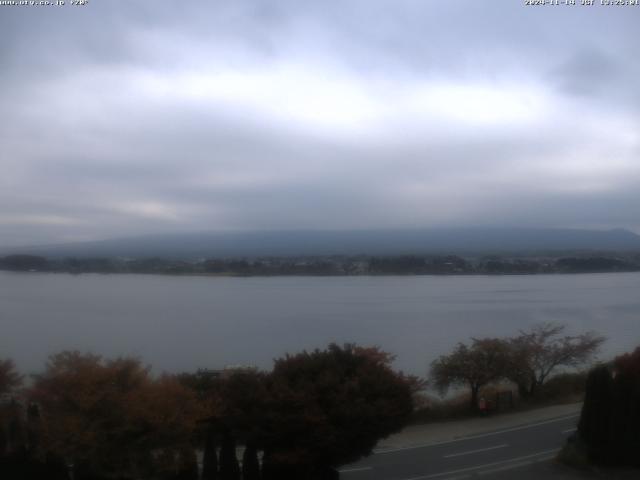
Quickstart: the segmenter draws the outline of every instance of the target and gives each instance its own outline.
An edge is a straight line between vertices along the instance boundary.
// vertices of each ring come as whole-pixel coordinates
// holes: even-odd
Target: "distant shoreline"
[[[620,254],[607,253],[552,257],[503,256],[463,257],[455,255],[436,255],[360,256],[272,257],[252,259],[239,258],[214,258],[195,260],[178,260],[163,258],[71,258],[57,259],[31,255],[10,255],[0,258],[0,270],[16,272],[62,273],[75,274],[91,273],[102,274],[150,274],[180,276],[239,277],[276,277],[299,276],[328,277],[363,276],[412,276],[509,275],[567,274],[640,272],[640,253]]]
[[[640,270],[618,271],[561,272],[519,273],[427,273],[418,274],[412,273],[401,274],[397,273],[379,274],[307,274],[303,273],[295,274],[238,274],[182,273],[136,272],[104,272],[94,271],[80,272],[58,271],[23,271],[0,269],[0,273],[29,274],[44,274],[78,276],[87,275],[94,275],[109,276],[113,275],[142,276],[153,276],[207,278],[290,278],[296,277],[301,278],[361,278],[384,277],[496,277],[521,277],[573,275],[623,274],[640,273]]]

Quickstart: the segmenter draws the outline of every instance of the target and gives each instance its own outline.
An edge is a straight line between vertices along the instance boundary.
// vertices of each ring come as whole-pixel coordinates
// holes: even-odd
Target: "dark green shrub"
[[[215,434],[210,429],[206,435],[203,457],[203,463],[202,480],[218,480],[218,460],[216,448]]]
[[[599,366],[588,374],[584,404],[578,428],[580,438],[585,444],[589,460],[594,463],[604,465],[621,465],[640,466],[640,347],[635,352],[618,357],[611,366]]]

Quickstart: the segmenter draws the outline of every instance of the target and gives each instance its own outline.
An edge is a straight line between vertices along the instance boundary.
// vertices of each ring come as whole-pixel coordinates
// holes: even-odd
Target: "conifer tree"
[[[258,458],[257,453],[257,449],[253,443],[249,442],[246,446],[243,455],[242,478],[244,480],[260,480],[260,467]]]
[[[218,458],[216,449],[217,447],[214,433],[210,428],[206,434],[203,456],[203,463],[202,480],[218,480]]]
[[[219,476],[221,480],[240,480],[240,470],[236,454],[236,441],[232,434],[229,430],[225,430],[223,434],[220,455],[220,474]]]

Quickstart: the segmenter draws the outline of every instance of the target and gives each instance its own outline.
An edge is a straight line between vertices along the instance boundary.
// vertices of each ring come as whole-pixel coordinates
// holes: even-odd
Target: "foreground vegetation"
[[[391,370],[392,356],[377,348],[364,348],[349,344],[278,358],[269,373],[250,368],[199,371],[174,375],[152,375],[150,369],[135,358],[106,359],[87,353],[65,351],[50,357],[43,371],[33,376],[27,385],[10,360],[0,361],[0,478],[80,480],[257,480],[321,480],[338,478],[337,468],[371,453],[377,442],[411,422],[450,418],[462,414],[477,414],[499,409],[504,398],[514,407],[511,386],[516,386],[520,405],[559,401],[583,393],[585,375],[566,371],[570,367],[582,367],[590,361],[605,338],[590,332],[575,336],[565,335],[564,326],[544,323],[510,338],[473,339],[469,345],[460,343],[449,353],[432,362],[430,383],[443,392],[451,386],[467,387],[465,406],[450,398],[438,410],[420,403],[424,382]],[[634,391],[635,398],[616,405],[620,415],[628,415],[639,400],[637,386],[628,378],[640,356],[640,349],[635,356],[616,360],[616,379],[604,367],[589,375],[588,388],[599,392],[596,400],[588,396],[580,429],[585,441],[604,435],[596,451],[603,452],[602,442],[612,444],[597,408],[619,402],[623,391]],[[627,430],[626,438],[638,431]],[[626,417],[616,416],[618,424]]]
[[[431,378],[434,385],[444,393],[451,385],[467,387],[470,391],[469,400],[471,410],[479,409],[481,404],[480,389],[488,385],[508,381],[516,386],[520,399],[529,400],[538,396],[539,391],[557,370],[584,366],[591,360],[605,339],[593,332],[589,332],[574,336],[564,334],[565,326],[551,323],[542,323],[512,338],[493,338],[473,339],[470,345],[459,343],[450,354],[439,357],[431,364]]]
[[[32,384],[21,390],[22,379],[9,360],[0,363],[0,479],[68,479],[71,471],[75,480],[132,479],[192,480],[198,479],[197,451],[202,453],[202,479],[249,480],[326,479],[337,478],[336,468],[370,453],[378,440],[403,428],[413,410],[413,395],[419,384],[417,380],[393,371],[390,366],[393,357],[379,349],[331,345],[326,350],[302,353],[278,359],[270,373],[250,369],[221,372],[206,370],[178,375],[153,376],[139,360],[130,358],[104,359],[98,356],[76,352],[63,352],[51,357],[42,373],[34,376]],[[244,447],[242,468],[235,455],[238,444]]]
[[[587,380],[585,397],[577,432],[560,454],[560,459],[572,465],[582,467],[596,466],[615,467],[633,467],[640,468],[640,346],[634,352],[622,355],[609,364],[597,366],[590,371]]]

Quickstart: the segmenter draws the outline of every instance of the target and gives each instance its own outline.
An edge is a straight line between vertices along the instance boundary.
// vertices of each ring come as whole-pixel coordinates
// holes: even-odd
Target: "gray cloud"
[[[640,71],[640,62],[632,47],[638,40],[638,8],[572,7],[527,8],[513,1],[375,2],[358,0],[313,3],[288,0],[266,2],[184,2],[180,4],[95,2],[83,8],[0,7],[0,82],[0,113],[4,121],[0,134],[0,245],[53,242],[163,232],[224,229],[425,227],[443,225],[497,225],[623,227],[639,230],[638,213],[640,95],[635,88]]]

